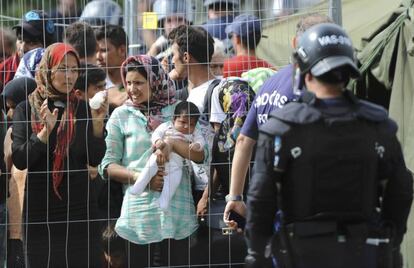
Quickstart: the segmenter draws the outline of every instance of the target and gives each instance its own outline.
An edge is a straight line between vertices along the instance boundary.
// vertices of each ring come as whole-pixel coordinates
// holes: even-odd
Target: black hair
[[[74,22],[67,27],[64,34],[65,38],[65,42],[73,46],[77,52],[80,58],[83,58],[93,56],[96,52],[97,42],[92,27],[88,23],[82,22]]]
[[[121,258],[123,258],[123,261],[126,261],[126,241],[120,237],[118,235],[115,231],[114,229],[115,225],[115,222],[110,222],[107,226],[103,231],[101,240],[103,249],[106,254],[112,257],[115,256]]]
[[[54,39],[53,35],[45,34],[47,33],[38,36],[34,35],[27,31],[21,28],[17,28],[19,29],[16,29],[16,36],[18,40],[21,40],[25,42],[25,43],[34,44],[40,44],[44,47],[46,47],[53,43]]]
[[[144,66],[140,63],[136,61],[130,61],[125,67],[125,74],[129,72],[133,72],[133,71],[137,72],[147,79],[148,81],[148,76],[147,71],[146,71]]]
[[[261,39],[262,35],[261,31],[255,31],[246,36],[240,36],[241,42],[243,46],[249,49],[255,49],[258,45]]]
[[[95,31],[96,40],[99,41],[103,39],[109,39],[110,42],[117,48],[123,45],[127,47],[128,42],[128,38],[126,33],[122,27],[121,26],[113,25],[105,25],[107,26],[102,26]]]
[[[198,108],[194,103],[186,101],[180,101],[176,106],[174,111],[174,115],[173,120],[177,119],[179,117],[184,114],[189,116],[189,117],[198,121],[198,120],[200,116],[200,112]]]
[[[105,80],[106,78],[106,74],[104,70],[95,65],[81,63],[79,69],[79,75],[77,80],[75,84],[75,89],[78,89],[86,93],[86,89],[91,85]]]
[[[172,42],[177,44],[179,48],[179,52],[181,57],[187,52],[196,59],[198,63],[204,63],[206,64],[210,62],[214,51],[214,41],[212,37],[206,30],[201,27],[195,26],[181,25],[172,30],[168,37]]]

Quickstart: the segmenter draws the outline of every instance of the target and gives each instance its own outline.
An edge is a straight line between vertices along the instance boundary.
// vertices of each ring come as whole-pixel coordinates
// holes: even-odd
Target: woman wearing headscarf
[[[20,103],[16,108],[13,118],[13,134],[12,155],[13,163],[19,170],[27,169],[27,175],[24,202],[24,241],[28,265],[32,267],[100,267],[102,258],[97,223],[90,219],[96,219],[97,206],[90,193],[87,165],[98,166],[106,150],[104,138],[104,118],[107,112],[107,103],[103,104],[98,110],[88,110],[86,104],[76,99],[73,88],[78,76],[79,59],[73,47],[62,43],[55,43],[47,48],[40,63],[36,76],[37,89],[28,96],[28,101]]]
[[[162,68],[159,61],[153,57],[142,55],[127,58],[121,68],[124,85],[129,96],[128,101],[123,105],[115,109],[106,125],[108,135],[106,136],[107,150],[101,165],[101,170],[103,177],[118,181],[123,183],[125,193],[120,217],[117,222],[115,229],[118,235],[130,242],[130,267],[145,267],[154,265],[154,251],[156,247],[161,256],[159,265],[164,266],[188,264],[189,238],[197,228],[197,223],[192,195],[190,178],[188,166],[183,166],[183,174],[180,185],[171,201],[170,209],[166,211],[161,210],[157,202],[162,186],[164,173],[161,169],[152,179],[147,188],[142,194],[137,196],[128,193],[128,189],[138,177],[152,153],[151,135],[155,128],[161,123],[172,119],[176,102],[174,98],[175,90],[174,85]],[[190,149],[187,142],[176,140],[167,141],[167,147],[184,158],[199,162],[204,160],[205,150],[201,152]],[[160,159],[169,155],[167,151]]]

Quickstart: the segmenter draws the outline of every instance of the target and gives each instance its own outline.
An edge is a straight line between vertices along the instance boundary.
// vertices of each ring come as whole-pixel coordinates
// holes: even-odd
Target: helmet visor
[[[331,56],[333,57],[328,57],[323,59],[316,64],[311,68],[311,73],[312,75],[317,77],[322,75],[337,68],[342,67],[349,67],[350,73],[350,77],[352,78],[356,78],[360,77],[360,73],[359,70],[353,61],[349,57],[343,56]]]

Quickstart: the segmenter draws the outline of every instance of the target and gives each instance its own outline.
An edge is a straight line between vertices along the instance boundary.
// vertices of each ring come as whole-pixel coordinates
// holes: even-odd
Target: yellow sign
[[[153,12],[144,12],[143,15],[143,28],[146,29],[157,29],[158,27],[158,18],[157,13]]]

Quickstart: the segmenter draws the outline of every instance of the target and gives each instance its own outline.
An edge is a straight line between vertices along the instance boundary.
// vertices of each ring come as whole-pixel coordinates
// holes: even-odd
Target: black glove
[[[7,266],[7,267],[12,268],[24,268],[25,266],[25,262],[23,250],[23,244],[21,240],[17,239],[9,239],[8,242]]]

